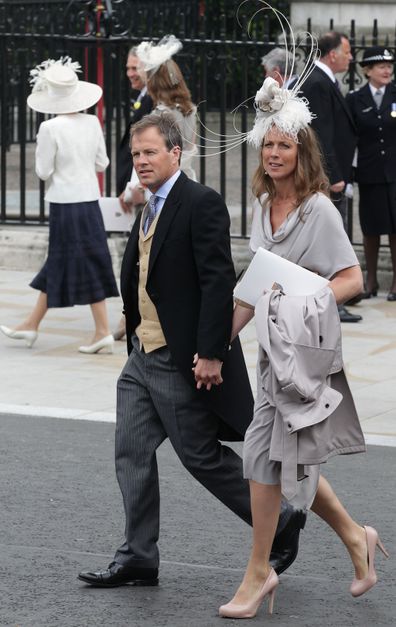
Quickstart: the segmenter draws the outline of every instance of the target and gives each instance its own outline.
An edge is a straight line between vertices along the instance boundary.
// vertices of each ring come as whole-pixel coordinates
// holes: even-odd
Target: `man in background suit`
[[[121,205],[123,205],[123,193],[127,184],[131,180],[132,166],[132,162],[130,150],[130,130],[133,124],[137,122],[144,116],[150,113],[153,107],[152,98],[148,95],[146,85],[144,79],[144,74],[138,72],[138,58],[136,55],[136,47],[129,49],[126,65],[126,74],[130,82],[130,86],[134,92],[135,96],[131,101],[131,108],[130,119],[120,143],[117,156],[117,194],[120,198]],[[123,206],[123,210],[129,212],[130,207]]]
[[[230,219],[226,205],[217,192],[191,180],[180,170],[182,137],[172,115],[152,113],[134,126],[131,132],[133,162],[140,182],[153,193],[140,217],[136,219],[126,248],[121,271],[121,289],[125,311],[129,357],[118,382],[116,442],[116,471],[124,502],[126,520],[125,541],[106,570],[80,573],[79,579],[91,585],[109,587],[131,583],[137,585],[154,585],[158,583],[159,489],[156,449],[168,437],[184,466],[201,484],[246,522],[252,524],[248,482],[242,478],[242,459],[229,447],[222,444],[218,440],[241,440],[253,415],[253,400],[239,339],[230,346],[235,276],[231,254],[229,233]],[[271,557],[277,572],[283,572],[297,556],[299,530],[304,526],[306,515],[284,504]]]
[[[261,64],[263,68],[264,77],[270,77],[274,79],[282,86],[287,89],[292,89],[298,78],[297,74],[295,72],[297,67],[292,67],[293,61],[293,55],[287,49],[276,47],[271,50],[261,58]],[[291,72],[293,68],[293,75]]]
[[[357,140],[355,125],[348,107],[340,90],[335,74],[346,71],[352,58],[350,44],[347,36],[332,30],[322,35],[318,40],[318,48],[321,55],[320,60],[315,62],[315,68],[301,87],[302,95],[308,98],[310,109],[315,116],[312,122],[312,127],[316,132],[323,152],[325,169],[330,181],[331,200],[338,209],[343,219],[345,229],[347,230],[347,202],[345,191],[347,184],[351,181],[352,163]],[[361,316],[352,314],[343,306],[339,306],[340,320],[344,322],[356,322],[361,320]]]

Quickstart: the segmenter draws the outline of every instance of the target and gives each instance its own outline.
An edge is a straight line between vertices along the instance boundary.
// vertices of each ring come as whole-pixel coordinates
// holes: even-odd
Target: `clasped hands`
[[[223,381],[221,374],[222,362],[216,358],[213,359],[201,358],[195,353],[193,361],[194,366],[192,370],[194,374],[197,389],[201,389],[204,385],[208,391],[211,389],[212,385],[220,385]]]

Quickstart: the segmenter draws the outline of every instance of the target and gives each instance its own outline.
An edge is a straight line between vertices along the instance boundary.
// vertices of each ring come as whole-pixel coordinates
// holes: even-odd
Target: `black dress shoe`
[[[392,301],[396,301],[396,292],[389,292],[387,296],[387,301],[394,302]]]
[[[112,562],[107,569],[94,572],[86,571],[79,572],[78,579],[96,587],[115,587],[128,584],[138,586],[154,586],[158,585],[158,569],[152,568],[139,568],[127,566],[114,562]]]
[[[341,323],[342,322],[357,322],[361,320],[362,320],[362,316],[357,314],[353,314],[351,313],[342,305],[343,306],[338,306],[338,310]]]
[[[278,575],[282,573],[293,563],[297,556],[300,530],[304,528],[307,515],[305,511],[301,510],[294,510],[283,530],[275,537],[272,547],[270,558],[270,563]]]

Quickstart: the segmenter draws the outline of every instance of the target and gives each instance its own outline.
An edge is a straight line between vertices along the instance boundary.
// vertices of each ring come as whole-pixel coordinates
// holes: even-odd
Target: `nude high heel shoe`
[[[106,348],[108,353],[113,353],[114,339],[111,334],[104,337],[90,345],[84,345],[79,347],[79,352],[89,354],[94,354],[105,348]]]
[[[0,329],[3,334],[12,339],[20,340],[24,340],[29,348],[31,348],[35,342],[38,336],[37,331],[27,330],[13,330],[4,325],[0,325]]]
[[[362,526],[365,530],[366,534],[368,569],[368,573],[366,577],[362,579],[354,578],[350,587],[350,591],[353,597],[357,597],[362,595],[371,589],[377,583],[377,575],[374,566],[376,545],[378,546],[384,555],[388,558],[389,556],[380,539],[376,530],[369,526]]]
[[[253,618],[256,614],[266,595],[269,595],[269,614],[272,614],[276,588],[279,582],[278,577],[273,568],[271,568],[270,572],[260,591],[247,603],[243,604],[238,604],[231,602],[219,608],[219,615],[223,617],[236,618]]]

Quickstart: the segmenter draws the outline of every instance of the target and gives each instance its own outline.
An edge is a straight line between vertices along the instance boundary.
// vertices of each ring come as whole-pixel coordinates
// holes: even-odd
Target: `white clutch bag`
[[[241,280],[236,286],[234,290],[234,297],[254,307],[265,290],[272,290],[275,282],[280,287],[285,294],[294,296],[314,294],[328,284],[329,280],[318,275],[263,248],[259,247]]]

